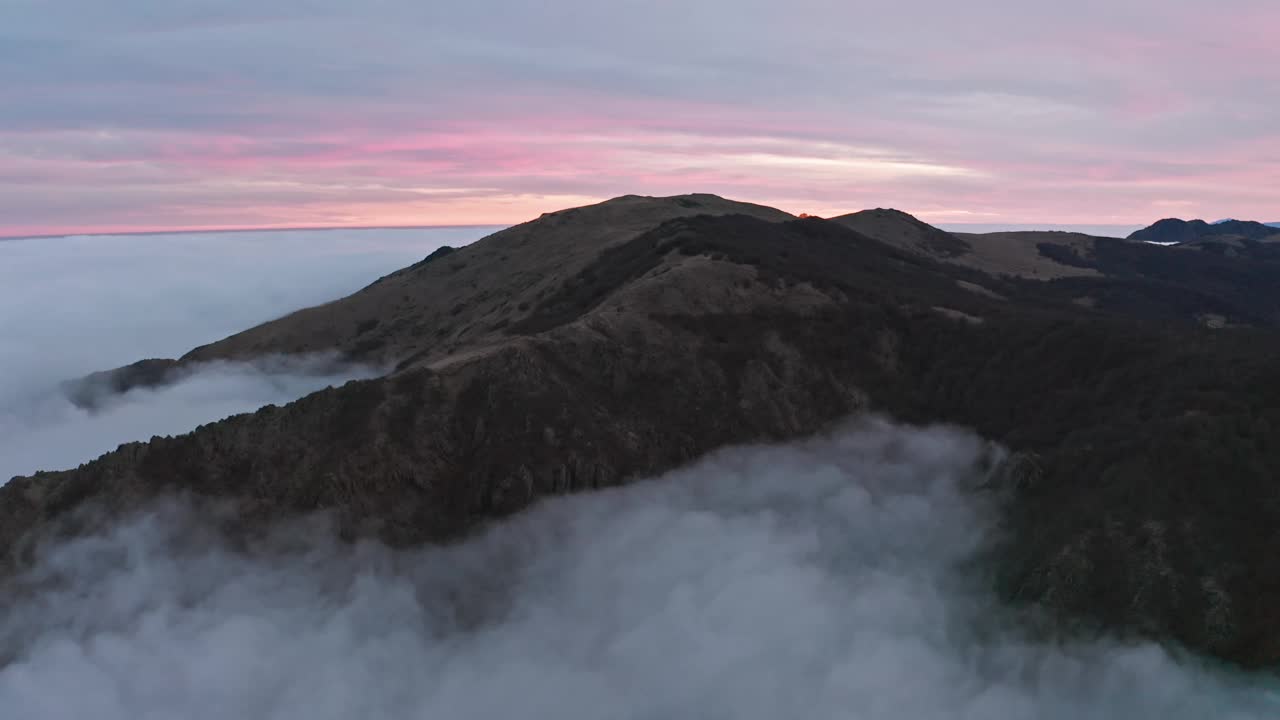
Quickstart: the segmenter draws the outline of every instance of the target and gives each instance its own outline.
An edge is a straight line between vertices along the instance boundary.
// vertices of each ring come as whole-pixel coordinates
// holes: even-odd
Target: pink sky
[[[938,224],[1143,224],[1169,216],[1280,220],[1280,44],[1280,6],[1260,0],[1091,0],[1065,5],[992,0],[885,3],[802,0],[788,6],[756,0],[685,2],[560,0],[551,6],[508,0],[437,3],[385,0],[360,5],[334,0],[311,0],[296,14],[245,0],[194,0],[157,11],[154,2],[20,1],[0,29],[0,85],[8,89],[0,126],[0,235],[291,226],[505,224],[622,194],[709,192],[822,216],[871,207],[898,207]]]

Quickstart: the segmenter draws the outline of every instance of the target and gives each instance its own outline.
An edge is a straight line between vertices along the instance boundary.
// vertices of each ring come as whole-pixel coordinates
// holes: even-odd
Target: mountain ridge
[[[165,494],[184,493],[235,503],[246,528],[316,511],[332,512],[343,535],[405,545],[453,540],[548,496],[612,486],[660,472],[729,444],[772,442],[810,435],[854,413],[877,412],[911,423],[960,423],[1010,447],[1020,469],[1001,489],[1005,538],[993,551],[993,571],[1007,599],[1040,606],[1069,626],[1102,627],[1159,638],[1246,665],[1280,661],[1280,633],[1267,614],[1280,593],[1269,581],[1280,500],[1264,479],[1280,472],[1280,396],[1280,261],[1262,244],[1233,255],[1072,234],[1022,233],[944,238],[907,214],[883,209],[824,221],[698,194],[668,198],[626,198],[551,214],[382,277],[352,296],[281,318],[188,353],[186,363],[327,350],[394,368],[387,374],[204,426],[186,435],[128,444],[76,469],[18,478],[0,489],[0,549],[10,568],[20,568],[42,536],[78,531],[90,506],[110,517]]]

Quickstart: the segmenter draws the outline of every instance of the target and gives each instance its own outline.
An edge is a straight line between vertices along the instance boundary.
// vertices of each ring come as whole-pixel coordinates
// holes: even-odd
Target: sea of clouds
[[[136,390],[94,413],[73,406],[59,386],[61,382],[149,358],[176,358],[191,349],[287,313],[354,292],[382,275],[419,260],[442,245],[464,245],[491,229],[443,228],[439,229],[309,231],[48,238],[0,241],[0,485],[15,475],[73,467],[129,441],[188,431],[200,424],[273,403],[284,403],[321,388],[376,373],[372,368],[327,369],[323,358],[301,358],[269,368],[220,363],[200,369],[173,387],[156,390]]]
[[[568,720],[702,718],[994,719],[1275,718],[1280,712],[1275,682],[1233,673],[1158,647],[1105,640],[1051,642],[1024,634],[1013,612],[999,604],[974,560],[995,526],[978,486],[999,450],[968,432],[947,428],[914,428],[863,418],[821,437],[780,446],[730,448],[661,478],[619,489],[553,500],[455,546],[411,550],[335,543],[322,518],[297,522],[250,546],[224,544],[206,521],[212,509],[167,500],[100,534],[43,548],[21,591],[0,598],[0,717],[39,720],[91,717],[103,720],[280,720],[556,717]],[[18,418],[36,406],[14,400],[60,378],[154,354],[169,355],[296,306],[341,294],[429,252],[432,235],[405,249],[331,237],[294,244],[288,252],[263,245],[238,246],[242,264],[216,259],[226,248],[191,249],[192,265],[169,276],[151,253],[121,245],[135,260],[99,275],[88,258],[60,256],[86,284],[77,304],[74,283],[57,293],[37,291],[41,278],[13,272],[2,291],[53,301],[62,318],[13,326],[55,351],[90,354],[99,341],[110,361],[91,358],[51,369],[6,346],[4,362],[29,374],[30,386],[6,378],[4,409]],[[177,432],[197,419],[307,392],[314,377],[262,378],[222,366],[174,388],[131,396],[103,412],[105,418],[147,413],[150,426]],[[27,435],[54,465],[74,464],[89,448],[75,437],[102,439],[100,423],[52,418],[43,427],[63,427],[62,434]],[[125,300],[110,306],[112,284],[121,282]],[[128,352],[129,337],[148,350]],[[0,455],[21,445],[4,439]],[[5,309],[5,327],[21,317]]]

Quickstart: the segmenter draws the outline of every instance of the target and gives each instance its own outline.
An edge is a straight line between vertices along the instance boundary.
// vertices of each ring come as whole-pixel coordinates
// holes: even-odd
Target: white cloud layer
[[[443,244],[462,245],[485,233],[477,229],[424,230],[322,231],[38,239],[0,242],[0,484],[15,475],[76,466],[124,442],[189,431],[199,424],[274,403],[283,403],[326,386],[370,374],[369,368],[324,371],[311,359],[266,371],[247,366],[219,365],[208,367],[170,388],[135,391],[93,414],[72,405],[58,387],[60,382],[150,357],[177,357],[192,348],[284,314],[353,292],[380,276],[418,260]]]
[[[964,564],[983,543],[989,518],[964,492],[990,449],[968,433],[868,423],[825,438],[781,447],[730,450],[656,481],[601,493],[554,500],[469,542],[448,548],[395,553],[373,545],[335,546],[312,528],[282,528],[275,546],[247,556],[212,541],[180,506],[165,506],[101,537],[82,540],[47,553],[33,581],[49,588],[35,601],[18,601],[0,620],[0,650],[13,659],[0,670],[0,711],[25,720],[158,718],[271,720],[552,717],[569,719],[628,718],[958,718],[1007,719],[1274,718],[1280,706],[1260,685],[1178,660],[1154,646],[1040,644],[1020,636]]]
[[[173,435],[193,430],[199,425],[241,413],[250,412],[268,404],[283,404],[326,387],[381,374],[378,368],[334,365],[331,358],[321,356],[283,360],[269,369],[243,363],[213,363],[197,367],[174,384],[154,389],[136,389],[108,400],[92,411],[75,406],[61,390],[55,387],[0,412],[0,477],[6,479],[36,471],[65,469],[90,460],[126,442],[149,439],[156,435]]]

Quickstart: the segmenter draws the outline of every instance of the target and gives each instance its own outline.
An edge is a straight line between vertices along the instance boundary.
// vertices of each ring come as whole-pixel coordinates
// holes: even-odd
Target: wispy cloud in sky
[[[13,0],[0,27],[0,84],[6,100],[0,119],[0,234],[225,226],[506,223],[619,194],[706,191],[823,214],[872,206],[898,206],[940,223],[978,217],[998,222],[1138,223],[1169,215],[1280,217],[1280,104],[1280,49],[1269,35],[1280,23],[1280,8],[1267,0],[1091,0],[1066,6],[996,0],[885,3],[803,0],[785,5],[752,0],[527,3],[516,0],[453,2],[295,0],[267,5],[239,0],[170,3]]]

